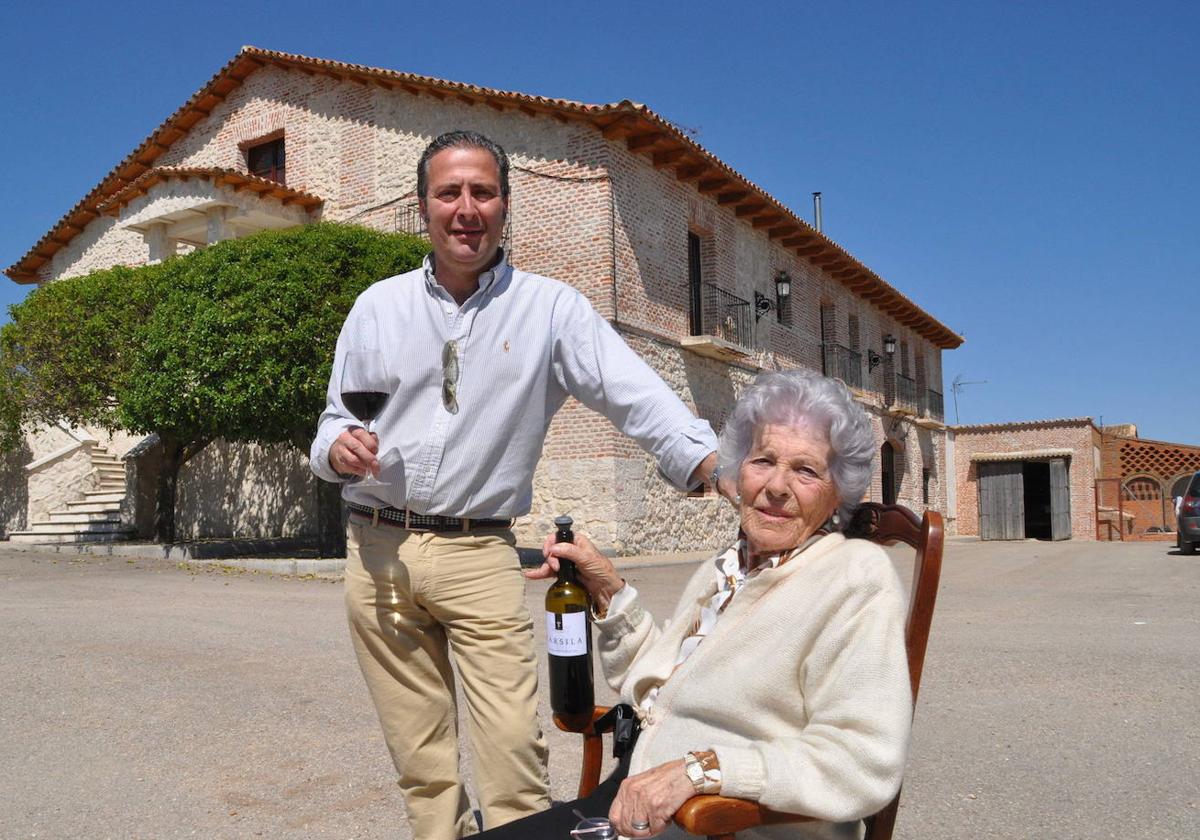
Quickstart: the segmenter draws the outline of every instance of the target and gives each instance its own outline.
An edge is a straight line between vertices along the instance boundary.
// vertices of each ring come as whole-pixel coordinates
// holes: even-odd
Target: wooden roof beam
[[[658,143],[664,136],[663,132],[659,131],[651,132],[629,136],[626,140],[627,149],[632,152],[637,152],[651,147]]]
[[[813,263],[823,269],[830,271],[837,270],[848,266],[842,255],[836,252],[815,256],[812,260]]]
[[[750,191],[739,189],[735,189],[730,191],[722,192],[717,195],[717,203],[720,205],[735,204],[739,203],[750,196]]]
[[[400,85],[401,89],[414,96],[419,96],[421,92],[420,88],[411,84],[402,82]]]
[[[828,246],[820,241],[814,244],[802,247],[796,248],[794,252],[799,256],[806,257],[812,257],[825,252]]]
[[[669,166],[680,160],[687,152],[683,147],[654,152],[652,158],[653,165],[658,168]]]
[[[728,177],[718,175],[718,176],[707,178],[702,178],[697,186],[698,191],[704,194],[708,194],[716,192],[729,184],[730,180]]]
[[[764,202],[758,201],[752,201],[735,208],[735,215],[740,218],[747,217],[752,217],[769,208]]]
[[[783,217],[777,212],[771,212],[756,217],[751,220],[752,225],[755,229],[773,225]]]
[[[456,94],[456,99],[470,106],[476,105],[478,100],[474,97],[465,93],[460,93]]]
[[[804,228],[800,226],[799,232],[783,240],[781,244],[788,247],[803,246],[813,241],[813,235]]]
[[[698,179],[711,169],[710,164],[702,163],[687,164],[677,167],[676,172],[677,179],[681,181],[688,181]]]
[[[601,133],[607,139],[615,139],[621,136],[630,134],[638,121],[634,115],[630,114],[622,114],[610,122],[601,126]]]
[[[795,223],[791,222],[786,222],[783,224],[770,228],[767,232],[768,237],[772,239],[785,237],[795,230]]]

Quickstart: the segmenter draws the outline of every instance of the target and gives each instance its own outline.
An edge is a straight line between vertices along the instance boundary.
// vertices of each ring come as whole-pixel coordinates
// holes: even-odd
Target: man
[[[421,269],[376,283],[356,300],[339,336],[328,398],[311,451],[312,470],[324,480],[339,481],[370,474],[388,482],[378,488],[347,483],[343,495],[349,507],[346,598],[353,642],[398,772],[414,836],[423,840],[461,837],[474,830],[458,769],[454,680],[446,649],[452,649],[464,687],[478,796],[488,828],[549,807],[545,744],[537,719],[536,656],[511,521],[530,510],[533,474],[551,418],[570,394],[603,414],[655,456],[665,477],[681,489],[714,478],[716,438],[706,422],[697,420],[576,290],[562,283],[516,270],[506,263],[500,243],[509,201],[507,156],[497,145],[477,133],[456,131],[434,139],[418,163],[418,196],[433,251]],[[348,350],[380,350],[390,365],[394,391],[376,422],[378,438],[366,432],[342,404],[339,385]]]

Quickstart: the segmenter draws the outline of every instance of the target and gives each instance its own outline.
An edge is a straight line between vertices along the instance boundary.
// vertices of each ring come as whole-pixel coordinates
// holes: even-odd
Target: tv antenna
[[[954,403],[955,415],[955,424],[959,426],[959,413],[957,397],[959,392],[969,385],[980,384],[987,384],[988,380],[964,380],[961,373],[955,377],[952,383],[952,394]]]

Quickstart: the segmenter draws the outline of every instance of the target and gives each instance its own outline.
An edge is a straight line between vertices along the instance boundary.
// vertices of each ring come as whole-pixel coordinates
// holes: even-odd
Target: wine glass
[[[381,412],[390,396],[393,389],[392,381],[388,374],[383,355],[380,351],[351,351],[346,354],[341,381],[340,393],[343,404],[361,422],[368,433],[372,433],[371,424]],[[368,473],[356,482],[361,486],[389,486],[389,482],[381,482]]]

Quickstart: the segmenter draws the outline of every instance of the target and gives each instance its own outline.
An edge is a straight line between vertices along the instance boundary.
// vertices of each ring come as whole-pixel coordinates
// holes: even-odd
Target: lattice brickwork
[[[1122,477],[1134,475],[1152,475],[1167,481],[1181,474],[1200,470],[1200,447],[1192,447],[1147,441],[1131,440],[1123,440],[1119,446],[1120,462],[1120,473]]]

